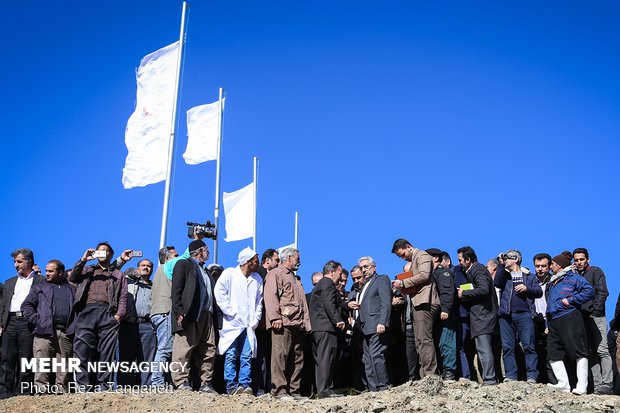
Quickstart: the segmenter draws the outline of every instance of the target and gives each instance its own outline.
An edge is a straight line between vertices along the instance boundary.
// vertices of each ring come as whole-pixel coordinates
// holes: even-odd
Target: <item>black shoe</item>
[[[445,370],[442,375],[442,379],[443,381],[452,382],[456,381],[456,376],[454,372],[449,370]]]
[[[192,391],[193,389],[191,385],[186,381],[185,381],[176,388],[176,390],[181,391]]]
[[[215,394],[215,395],[219,394],[214,390],[210,383],[205,383],[200,387],[198,391],[201,393]]]

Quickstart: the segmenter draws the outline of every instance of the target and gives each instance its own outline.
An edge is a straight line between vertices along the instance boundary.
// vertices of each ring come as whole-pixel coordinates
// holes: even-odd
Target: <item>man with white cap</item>
[[[214,293],[216,301],[222,313],[223,317],[218,348],[218,354],[225,354],[224,377],[228,394],[237,394],[242,393],[253,394],[251,387],[251,359],[256,356],[257,343],[254,331],[261,320],[263,287],[262,279],[256,271],[259,266],[258,254],[247,246],[238,255],[238,266],[225,269],[216,282]],[[237,362],[239,366],[237,371]]]

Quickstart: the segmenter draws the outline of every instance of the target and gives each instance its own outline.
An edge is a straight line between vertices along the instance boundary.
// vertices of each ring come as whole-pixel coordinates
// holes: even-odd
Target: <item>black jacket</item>
[[[333,281],[328,277],[323,277],[314,287],[311,294],[309,305],[309,309],[312,331],[320,331],[335,332],[337,323],[343,321],[340,314],[340,300],[338,296],[338,292]]]
[[[67,304],[68,312],[65,316],[69,319],[74,300],[75,288],[65,281],[61,286],[57,284],[46,282],[39,283],[31,288],[30,292],[24,301],[21,307],[24,316],[33,329],[33,335],[43,337],[53,337],[55,333],[54,319],[54,300],[58,299],[54,292],[55,288],[68,288],[68,296],[71,298]]]
[[[182,325],[191,322],[195,322],[199,319],[201,301],[199,284],[202,274],[197,274],[200,270],[192,258],[180,259],[175,265],[173,270],[171,294],[172,302],[171,314],[172,333],[176,333],[182,331],[183,327],[178,325],[176,320],[179,315],[185,316]],[[211,276],[207,274],[209,278],[211,286],[210,294],[212,298],[214,313],[217,313],[214,292],[215,282]]]
[[[594,316],[599,317],[605,316],[605,307],[606,299],[609,295],[606,281],[606,277],[603,271],[599,267],[593,266],[588,266],[584,272],[580,273],[594,289],[595,293],[594,299],[585,303],[581,306],[581,310],[586,313],[591,314]]]
[[[474,262],[469,270],[465,274],[469,283],[473,284],[473,290],[466,290],[462,292],[462,303],[469,309],[470,315],[470,329],[472,338],[485,334],[491,334],[496,331],[498,304],[492,277],[486,268],[478,262]]]
[[[454,306],[455,288],[454,277],[450,270],[439,265],[433,272],[433,276],[437,289],[439,295],[441,311],[450,315]]]
[[[11,278],[6,281],[0,302],[0,327],[5,328],[9,317],[11,302],[14,293],[15,287],[17,280],[17,276]],[[35,285],[44,281],[45,278],[39,274],[35,273],[33,279],[31,288]]]

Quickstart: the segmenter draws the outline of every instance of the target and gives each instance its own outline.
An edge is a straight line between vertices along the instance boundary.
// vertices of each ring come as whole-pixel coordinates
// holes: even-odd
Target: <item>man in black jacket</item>
[[[27,321],[21,310],[21,306],[32,286],[42,282],[44,278],[33,271],[34,259],[33,253],[30,249],[22,248],[11,253],[17,275],[7,280],[0,304],[0,335],[2,335],[2,356],[0,366],[0,398],[6,398],[21,391],[20,384],[31,382],[29,373],[21,371],[19,367],[20,359],[24,358],[31,359],[33,350],[33,339]],[[18,375],[18,388],[14,387],[16,371]]]
[[[335,284],[341,279],[342,267],[340,263],[332,260],[327,262],[323,268],[323,276],[313,288],[309,305],[313,344],[313,351],[315,366],[315,378],[318,398],[333,397],[341,396],[333,392],[333,382],[337,344],[336,329],[344,330],[345,324],[340,315],[340,308],[337,290]]]
[[[60,260],[50,260],[46,266],[46,281],[33,286],[21,307],[24,315],[33,329],[33,355],[35,359],[58,359],[67,360],[73,356],[72,340],[66,334],[67,327],[74,300],[75,287],[69,284],[64,276],[65,266]],[[55,386],[50,383],[50,373],[38,371],[34,374],[34,385],[36,393],[48,393],[52,391],[60,393],[69,393],[68,383],[70,375],[67,369],[56,369]]]
[[[488,270],[478,262],[476,252],[469,246],[457,249],[459,263],[469,282],[467,288],[458,288],[457,293],[462,302],[469,310],[471,337],[475,339],[477,353],[482,367],[483,385],[496,385],[495,370],[492,346],[492,335],[496,331],[497,317],[497,300],[492,278]]]
[[[215,303],[213,291],[215,283],[203,266],[209,256],[208,248],[204,242],[200,239],[192,241],[189,245],[190,259],[181,259],[174,265],[172,280],[172,332],[175,334],[172,353],[172,361],[179,363],[188,363],[189,368],[176,370],[172,372],[173,383],[178,390],[193,390],[190,381],[190,370],[194,369],[200,372],[200,392],[217,394],[211,385],[215,358],[215,344],[214,317]]]
[[[587,248],[576,248],[573,252],[573,256],[576,272],[583,276],[594,289],[595,299],[582,304],[581,308],[586,329],[586,334],[589,350],[589,362],[596,394],[612,394],[613,388],[613,381],[612,362],[607,343],[607,323],[605,315],[605,303],[609,294],[604,272],[598,267],[590,265],[589,254]]]

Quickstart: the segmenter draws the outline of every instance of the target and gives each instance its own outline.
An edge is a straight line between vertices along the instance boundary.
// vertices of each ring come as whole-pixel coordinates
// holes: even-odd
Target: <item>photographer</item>
[[[515,349],[518,339],[525,354],[528,383],[536,383],[538,379],[538,357],[535,346],[535,332],[534,319],[536,315],[535,299],[542,297],[542,290],[535,276],[521,269],[522,256],[518,250],[510,250],[507,252],[499,255],[497,271],[494,281],[494,286],[500,289],[500,298],[498,314],[502,342],[503,358],[506,376],[504,382],[517,381],[517,368],[515,356]]]

